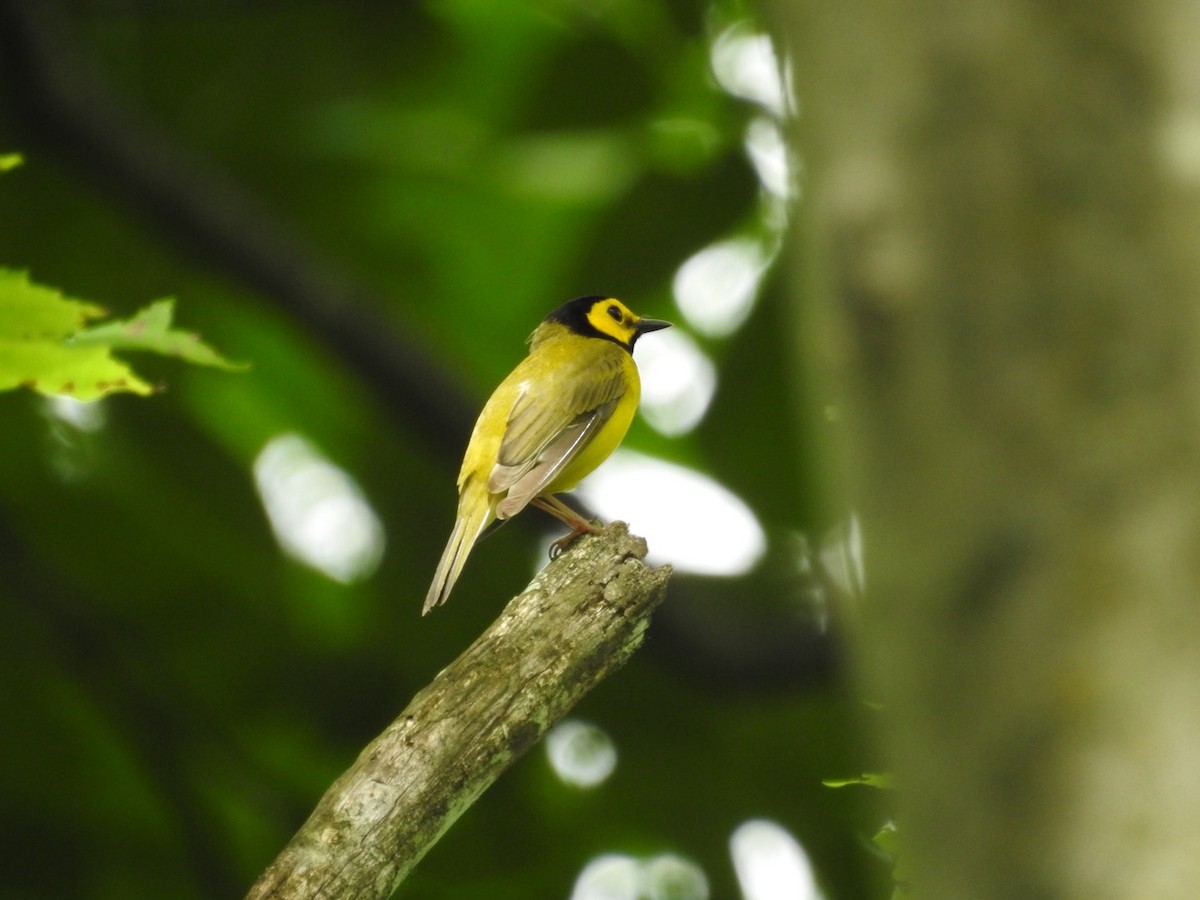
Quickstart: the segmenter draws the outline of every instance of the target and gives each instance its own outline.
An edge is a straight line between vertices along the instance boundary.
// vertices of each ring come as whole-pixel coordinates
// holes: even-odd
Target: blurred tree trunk
[[[800,147],[806,175],[796,258],[816,315],[809,317],[847,405],[846,475],[865,530],[868,592],[858,656],[867,692],[886,704],[881,736],[901,782],[901,831],[917,898],[1192,898],[1200,885],[1200,456],[1200,5],[1182,0],[1131,4],[1111,2],[780,3],[778,9],[797,72]]]

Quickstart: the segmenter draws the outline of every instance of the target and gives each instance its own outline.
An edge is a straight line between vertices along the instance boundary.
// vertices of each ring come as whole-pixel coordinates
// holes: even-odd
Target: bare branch
[[[584,538],[540,573],[476,642],[419,692],[396,720],[363,750],[356,762],[332,785],[302,828],[250,890],[250,899],[333,897],[386,898],[449,827],[501,773],[606,676],[625,663],[644,638],[653,611],[663,599],[671,568],[651,569],[643,563],[647,545],[617,522],[596,538]]]

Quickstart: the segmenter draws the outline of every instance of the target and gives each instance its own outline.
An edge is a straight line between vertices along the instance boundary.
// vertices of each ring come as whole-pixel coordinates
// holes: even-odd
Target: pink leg
[[[530,500],[531,504],[554,516],[562,521],[571,528],[571,532],[553,542],[550,548],[550,559],[556,558],[580,536],[585,533],[594,534],[600,533],[602,529],[584,519],[577,513],[556,497],[552,495],[543,495]]]

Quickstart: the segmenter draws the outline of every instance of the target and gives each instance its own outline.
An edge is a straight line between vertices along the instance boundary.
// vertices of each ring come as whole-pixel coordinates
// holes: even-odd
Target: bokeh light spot
[[[709,245],[685,260],[676,271],[673,282],[673,292],[677,305],[691,326],[708,337],[724,337],[736,330],[748,316],[756,298],[763,275],[770,261],[759,241],[749,238],[733,238]]]
[[[646,897],[650,900],[708,900],[710,893],[708,881],[702,869],[692,861],[675,854],[662,854],[648,860],[643,867],[643,878]]]
[[[782,118],[787,112],[788,106],[786,85],[772,41],[768,35],[754,32],[743,22],[722,31],[713,42],[710,51],[710,60],[714,75],[721,87],[731,95],[759,104],[776,116]]]
[[[565,720],[550,730],[546,737],[545,745],[550,763],[554,771],[563,782],[576,787],[591,788],[603,783],[615,770],[618,757],[616,747],[609,735],[596,725],[578,720]]]
[[[744,145],[760,182],[764,189],[777,198],[791,199],[795,193],[792,161],[783,133],[776,122],[765,116],[759,116],[752,120],[747,127]]]
[[[256,458],[253,469],[258,490],[277,540],[288,554],[338,582],[349,583],[369,576],[381,560],[385,543],[383,527],[356,483],[348,474],[323,457],[311,443],[299,435],[285,434],[271,439]]]
[[[750,508],[732,492],[701,472],[626,450],[619,450],[578,488],[582,498],[605,520],[620,519],[629,523],[633,530],[647,539],[653,560],[670,562],[678,570],[707,575],[734,576],[743,574],[755,566],[766,550],[766,535]]]
[[[765,819],[756,819],[744,822],[735,829],[730,839],[730,848],[736,874],[744,900],[820,900],[821,895],[817,887],[810,862],[800,843],[782,826]]]
[[[576,881],[570,900],[708,900],[710,893],[708,881],[702,869],[692,861],[675,854],[661,854],[644,861],[627,855],[611,853],[596,857],[585,866]]]
[[[46,398],[47,407],[51,416],[81,432],[93,433],[102,429],[107,422],[106,408],[103,400],[83,401],[65,395],[55,395]]]
[[[692,430],[702,419],[710,403],[716,388],[716,371],[714,365],[687,333],[679,329],[671,329],[655,335],[653,339],[639,343],[637,350],[638,366],[642,381],[641,414],[653,428],[664,435],[677,436]]]
[[[589,861],[577,878],[570,900],[638,900],[640,887],[640,864],[635,858],[621,854],[604,854]]]

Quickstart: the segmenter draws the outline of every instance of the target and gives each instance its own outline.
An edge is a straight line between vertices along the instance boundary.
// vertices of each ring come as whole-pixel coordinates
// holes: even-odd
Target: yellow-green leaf
[[[114,391],[130,391],[141,394],[151,394],[153,387],[138,377],[124,364],[110,357],[106,347],[71,347],[64,340],[105,310],[96,305],[64,297],[59,291],[30,282],[26,273],[0,269],[0,390],[26,387],[47,394],[64,394],[83,400],[93,399]]]
[[[896,900],[911,895],[912,878],[909,869],[908,855],[902,852],[901,839],[897,824],[894,820],[888,820],[871,839],[892,863],[892,878],[894,886],[891,900]]]
[[[57,290],[30,282],[26,272],[0,269],[0,340],[62,340],[85,326],[87,322],[105,313],[104,309],[98,305],[65,297]]]
[[[46,341],[38,341],[8,345],[0,338],[0,390],[23,386],[45,394],[66,395],[81,400],[94,400],[110,392],[125,391],[146,395],[153,392],[152,386],[136,376],[127,365],[111,357],[105,347],[72,348]]]
[[[853,785],[865,785],[881,789],[891,789],[895,786],[893,776],[889,773],[865,773],[861,775],[843,779],[822,779],[822,784],[828,787],[837,788]]]
[[[153,352],[182,359],[195,364],[211,366],[228,370],[242,370],[248,366],[227,360],[199,339],[196,334],[172,328],[174,299],[157,300],[128,319],[108,322],[88,328],[74,335],[69,342],[71,347],[106,346],[116,350],[133,350]]]
[[[13,153],[8,154],[0,154],[0,172],[5,172],[14,169],[24,163],[21,154]]]

